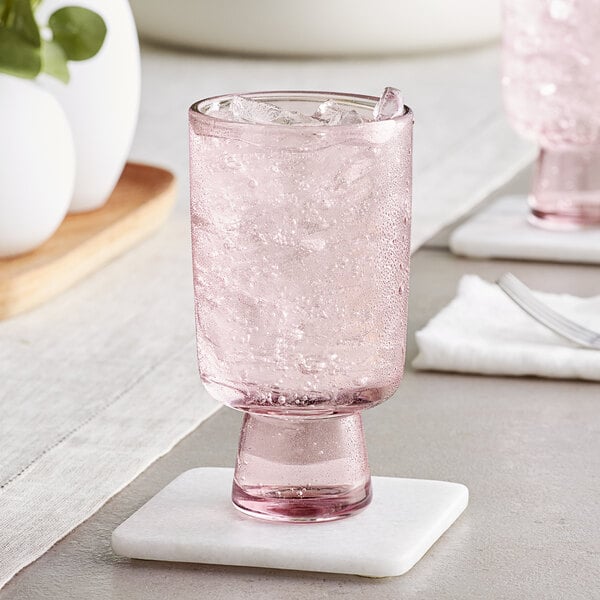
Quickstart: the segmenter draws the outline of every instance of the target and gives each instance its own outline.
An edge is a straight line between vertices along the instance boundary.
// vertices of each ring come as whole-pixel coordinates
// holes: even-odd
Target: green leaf
[[[39,48],[41,44],[41,40],[38,26],[35,20],[30,2],[30,0],[13,0],[12,18],[8,24],[10,28],[20,34],[20,36],[34,46]]]
[[[42,64],[42,71],[66,84],[69,82],[70,76],[67,64],[67,58],[62,48],[57,42],[42,40],[41,54]]]
[[[12,29],[0,28],[0,72],[28,79],[33,79],[39,74],[41,67],[40,49],[23,39],[21,35]]]
[[[53,13],[49,20],[49,26],[53,33],[54,39],[63,49],[67,59],[79,61],[88,59],[97,54],[103,44],[107,31],[105,23],[101,16],[91,10],[80,7],[71,6],[62,8]]]

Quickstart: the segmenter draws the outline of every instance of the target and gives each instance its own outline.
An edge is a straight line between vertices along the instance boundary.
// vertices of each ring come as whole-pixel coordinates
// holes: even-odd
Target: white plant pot
[[[86,61],[68,63],[72,80],[66,85],[45,75],[39,79],[43,86],[54,94],[64,108],[72,128],[77,158],[77,169],[74,193],[70,212],[84,212],[100,208],[109,197],[123,169],[130,148],[138,117],[140,90],[140,59],[138,39],[128,0],[43,0],[37,13],[38,22],[45,24],[52,13],[60,7],[74,4],[94,10],[104,18],[108,31],[102,48],[96,56]]]
[[[48,239],[57,229],[67,212],[72,196],[75,174],[75,155],[73,141],[68,121],[58,101],[48,92],[33,82],[5,75],[0,75],[0,129],[2,133],[0,147],[0,257],[14,256],[34,249]]]

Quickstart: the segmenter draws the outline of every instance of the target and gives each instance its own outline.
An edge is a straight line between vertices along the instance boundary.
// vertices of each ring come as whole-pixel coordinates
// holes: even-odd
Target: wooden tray
[[[32,308],[57,295],[148,236],[164,222],[176,197],[176,183],[174,175],[169,171],[143,164],[127,163],[119,182],[107,203],[100,209],[87,213],[68,215],[54,236],[34,251],[14,258],[0,259],[0,319],[5,319]]]

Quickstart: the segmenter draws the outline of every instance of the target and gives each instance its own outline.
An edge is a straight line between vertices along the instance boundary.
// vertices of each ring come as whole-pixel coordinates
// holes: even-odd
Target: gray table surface
[[[0,600],[73,599],[186,599],[347,598],[462,599],[497,598],[592,599],[600,596],[600,385],[592,383],[415,372],[409,367],[397,395],[384,404],[364,414],[373,474],[458,481],[470,487],[470,507],[414,568],[402,577],[376,580],[357,577],[259,569],[133,561],[115,556],[110,549],[110,531],[183,470],[199,466],[232,466],[234,459],[241,415],[227,408],[218,412],[37,561],[22,571],[0,593]],[[472,261],[456,258],[440,247],[420,250],[413,258],[408,362],[415,356],[414,333],[453,297],[458,279],[464,273],[476,273],[491,280],[510,269],[535,288],[586,295],[599,293],[598,267],[498,261]]]

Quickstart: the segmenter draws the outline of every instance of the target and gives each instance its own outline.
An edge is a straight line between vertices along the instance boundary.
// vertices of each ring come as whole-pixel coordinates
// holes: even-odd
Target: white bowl
[[[497,38],[500,31],[499,0],[378,0],[374,2],[360,2],[353,0],[198,0],[130,0],[140,34],[147,39],[159,42],[213,51],[271,55],[312,56],[373,55],[432,51],[481,44]]]

